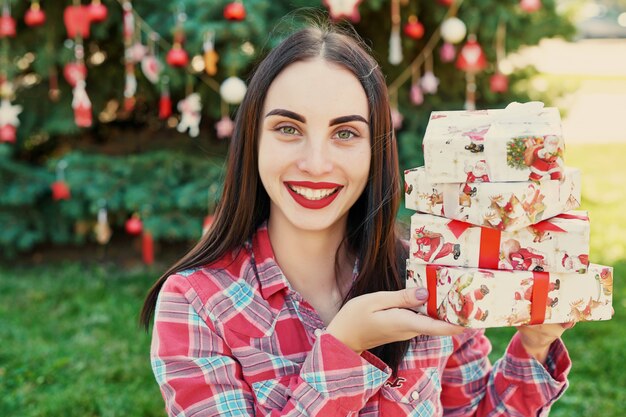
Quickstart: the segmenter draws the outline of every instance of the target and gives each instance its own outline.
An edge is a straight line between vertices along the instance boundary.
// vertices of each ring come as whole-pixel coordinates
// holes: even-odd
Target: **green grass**
[[[44,417],[135,416],[164,416],[163,403],[149,366],[149,337],[137,327],[137,316],[144,294],[160,271],[124,272],[97,266],[86,267],[72,262],[44,267],[0,269],[0,416]],[[583,170],[583,208],[589,210],[592,223],[591,244],[591,261],[615,266],[614,320],[606,322],[581,323],[563,336],[573,362],[570,378],[571,385],[565,395],[553,408],[552,417],[621,417],[626,399],[626,374],[622,370],[626,333],[622,324],[626,313],[626,291],[621,282],[626,273],[626,187],[621,183],[626,176],[626,144],[590,145],[568,147],[566,158],[568,164]],[[494,345],[492,361],[500,357],[514,329],[494,329],[487,331]]]

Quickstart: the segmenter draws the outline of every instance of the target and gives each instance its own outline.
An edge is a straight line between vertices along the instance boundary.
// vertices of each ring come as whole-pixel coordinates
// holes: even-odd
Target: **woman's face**
[[[271,222],[285,221],[297,228],[310,231],[345,225],[348,211],[362,193],[367,183],[371,157],[368,101],[365,92],[357,78],[347,69],[320,59],[293,63],[283,70],[274,80],[267,93],[260,123],[259,160],[259,171],[261,180],[271,200],[270,212]]]

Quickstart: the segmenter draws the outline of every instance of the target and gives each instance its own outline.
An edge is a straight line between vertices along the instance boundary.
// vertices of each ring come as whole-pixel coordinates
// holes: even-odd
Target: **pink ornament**
[[[69,187],[66,182],[62,181],[56,181],[51,184],[52,196],[55,201],[64,200],[70,200],[71,194]]]
[[[231,118],[227,116],[223,116],[215,125],[217,136],[219,139],[223,139],[231,137],[234,129],[234,123]]]
[[[420,80],[420,85],[424,93],[429,94],[436,94],[438,87],[439,83],[439,79],[436,77],[432,71],[426,71]]]
[[[159,81],[159,77],[162,69],[162,65],[154,55],[148,54],[141,61],[141,67],[142,71],[146,77],[151,83],[155,84]]]
[[[496,73],[490,77],[490,90],[495,93],[503,93],[508,91],[508,77],[501,73]]]
[[[456,67],[461,70],[469,72],[476,72],[485,69],[487,64],[486,57],[480,45],[477,41],[474,35],[470,35],[467,42],[463,46],[457,58]]]
[[[333,20],[339,20],[343,18],[347,18],[354,23],[358,23],[360,20],[360,16],[359,12],[358,7],[362,0],[324,0],[323,3],[329,10],[330,16]]]
[[[30,7],[25,14],[24,19],[26,25],[32,27],[39,26],[45,23],[46,17],[44,12],[42,11],[38,2],[33,2]]]
[[[147,48],[140,42],[136,42],[128,48],[127,48],[126,52],[126,56],[128,60],[134,63],[138,63],[143,59],[147,52]]]
[[[101,22],[107,19],[107,7],[102,4],[100,0],[93,0],[91,4],[88,7],[89,15],[92,22]]]
[[[416,83],[411,86],[410,93],[410,97],[412,104],[416,105],[417,106],[423,104],[424,100],[423,93],[419,83]]]
[[[394,128],[394,129],[398,130],[402,128],[403,119],[404,119],[403,115],[400,113],[398,109],[394,108],[391,109],[391,114],[392,124]]]
[[[445,63],[452,62],[454,59],[456,55],[456,51],[454,45],[450,43],[446,42],[441,46],[441,47],[439,51],[441,61]]]
[[[12,143],[16,142],[16,127],[13,125],[5,124],[0,127],[0,143],[6,142],[7,143]]]
[[[126,232],[132,235],[138,235],[142,232],[143,228],[143,225],[141,219],[140,219],[138,214],[134,213],[131,218],[126,221],[125,226]]]
[[[181,43],[174,43],[172,49],[168,52],[166,57],[166,61],[170,66],[177,67],[184,67],[188,64],[189,60],[188,54],[182,47]]]
[[[519,4],[521,9],[525,12],[530,13],[534,12],[540,9],[542,6],[541,0],[520,0]]]

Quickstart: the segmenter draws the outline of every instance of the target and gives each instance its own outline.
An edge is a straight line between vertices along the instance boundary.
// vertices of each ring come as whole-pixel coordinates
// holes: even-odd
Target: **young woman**
[[[223,192],[213,225],[193,250],[163,275],[148,293],[141,319],[146,328],[155,314],[151,362],[170,416],[380,416],[544,416],[566,387],[570,361],[560,337],[566,325],[544,325],[519,328],[502,359],[492,367],[487,356],[491,347],[482,330],[467,330],[411,311],[426,301],[427,290],[404,289],[406,249],[393,230],[401,192],[396,148],[385,81],[379,67],[358,41],[332,28],[310,28],[295,33],[270,52],[257,68],[237,113]]]

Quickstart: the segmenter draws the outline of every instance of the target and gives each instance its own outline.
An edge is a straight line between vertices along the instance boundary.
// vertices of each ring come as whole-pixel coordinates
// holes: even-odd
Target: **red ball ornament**
[[[4,142],[8,143],[12,143],[16,142],[16,128],[14,125],[6,124],[0,127],[0,143]]]
[[[501,73],[496,73],[490,77],[490,90],[495,93],[503,93],[508,91],[508,77]]]
[[[413,15],[409,17],[408,22],[404,27],[404,31],[405,35],[413,39],[421,39],[424,34],[424,27],[422,23],[418,21],[416,16]]]
[[[45,23],[46,18],[45,14],[41,9],[39,3],[35,2],[30,7],[25,14],[24,19],[26,25],[32,27],[39,26]]]
[[[189,60],[188,54],[182,47],[181,43],[174,43],[172,49],[168,52],[166,57],[166,61],[170,66],[177,67],[184,67],[188,64]]]
[[[16,24],[15,20],[11,16],[11,15],[7,13],[3,13],[0,17],[0,38],[7,37],[15,37],[16,33]]]
[[[140,219],[138,214],[133,214],[131,218],[127,220],[125,224],[125,228],[126,232],[132,235],[138,235],[142,232],[143,228],[143,225],[141,219]]]
[[[101,22],[106,20],[108,12],[106,6],[102,5],[100,0],[93,0],[91,4],[88,6],[89,16],[92,22]]]
[[[540,9],[542,6],[541,0],[520,0],[519,4],[521,9],[525,12],[530,13],[534,12]]]
[[[68,38],[73,38],[80,35],[83,38],[88,38],[90,34],[90,29],[91,19],[89,10],[89,6],[69,6],[64,9],[64,23],[66,27]]]
[[[227,20],[236,21],[240,21],[244,20],[246,16],[246,12],[245,8],[243,4],[239,2],[233,2],[226,5],[223,11],[223,15]]]
[[[87,75],[87,69],[84,63],[70,62],[65,65],[63,71],[64,77],[70,86],[75,87],[79,79],[80,80],[85,80]]]
[[[69,187],[64,181],[56,181],[51,184],[52,196],[55,201],[64,200],[69,200],[71,195]]]
[[[476,40],[475,35],[470,35],[467,42],[463,46],[460,51],[457,58],[456,65],[458,69],[469,72],[476,72],[485,69],[487,65],[486,57],[480,45]]]

